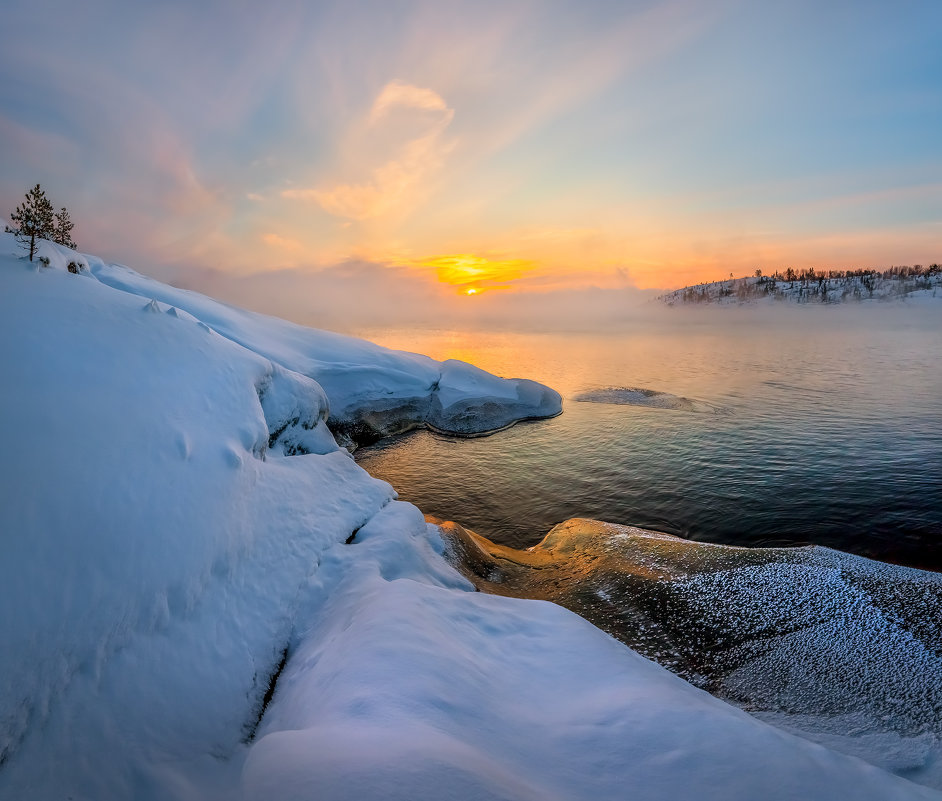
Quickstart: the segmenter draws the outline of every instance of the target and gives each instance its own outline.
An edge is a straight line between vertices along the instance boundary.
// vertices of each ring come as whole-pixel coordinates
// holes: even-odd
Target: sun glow
[[[439,282],[455,287],[461,294],[468,295],[478,294],[489,290],[506,288],[536,266],[532,262],[520,259],[492,259],[485,257],[467,253],[437,256],[419,261],[420,266],[435,270]]]

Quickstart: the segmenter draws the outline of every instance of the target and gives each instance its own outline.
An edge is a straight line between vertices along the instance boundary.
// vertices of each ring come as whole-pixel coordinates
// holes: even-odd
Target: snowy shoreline
[[[817,274],[812,270],[797,274],[792,271],[787,275],[742,277],[684,287],[661,295],[658,300],[668,306],[711,304],[727,306],[790,304],[833,306],[852,304],[873,304],[931,306],[942,301],[942,268],[936,263],[927,268],[895,268],[885,272],[874,270],[861,270],[832,274],[828,272]]]
[[[502,379],[456,359],[437,362],[423,355],[390,350],[353,337],[307,328],[286,321],[229,306],[194,292],[174,288],[140,275],[129,268],[86,256],[83,260],[90,274],[106,285],[184,311],[211,327],[214,331],[284,367],[315,380],[329,398],[330,415],[326,423],[340,443],[351,450],[389,436],[424,427],[455,436],[487,435],[508,428],[517,422],[552,417],[562,413],[561,397],[554,390],[527,379]]]
[[[721,698],[779,726],[934,787],[942,786],[942,750],[937,709],[942,708],[942,574],[879,562],[819,546],[749,548],[691,541],[663,533],[589,519],[572,519],[556,525],[539,544],[522,551],[499,545],[456,523],[427,517],[442,532],[448,560],[481,591],[507,596],[553,601],[575,612],[635,650]]]
[[[329,431],[329,420],[362,420],[374,434],[440,415],[457,432],[514,415],[557,412],[552,391],[525,381],[505,381],[458,362],[439,362],[242,311],[83,256],[84,274],[69,274],[64,265],[77,254],[43,243],[50,268],[28,264],[5,235],[0,242],[0,352],[4,374],[0,403],[4,448],[0,518],[0,601],[6,613],[0,632],[0,798],[149,799],[622,799],[628,790],[637,799],[940,798],[942,794],[769,726],[676,677],[555,604],[481,594],[445,560],[443,539],[414,506],[397,501],[393,487],[364,473]]]

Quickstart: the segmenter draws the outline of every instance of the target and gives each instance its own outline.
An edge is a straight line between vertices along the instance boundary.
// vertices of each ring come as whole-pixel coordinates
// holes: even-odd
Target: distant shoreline
[[[918,265],[914,267],[896,267],[885,270],[826,271],[818,273],[812,269],[796,272],[790,268],[785,273],[777,272],[770,276],[758,275],[684,287],[659,296],[658,300],[669,306],[694,304],[749,305],[764,303],[807,303],[835,305],[848,303],[917,301],[921,302],[942,300],[942,266],[934,263],[927,268]]]

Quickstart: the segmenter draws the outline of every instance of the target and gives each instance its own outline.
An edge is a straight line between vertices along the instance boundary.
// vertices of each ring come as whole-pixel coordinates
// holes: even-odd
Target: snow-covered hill
[[[78,275],[64,269],[76,255],[44,243],[48,269],[21,259],[7,236],[0,240],[0,434],[0,798],[5,799],[542,799],[859,799],[938,798],[940,794],[770,727],[683,682],[559,606],[480,594],[443,560],[440,534],[385,483],[371,478],[335,443],[326,421],[358,420],[423,397],[467,420],[477,404],[528,404],[527,392],[482,373],[263,318],[155,282],[89,257]]]
[[[662,295],[658,299],[669,305],[713,303],[732,305],[784,302],[792,303],[833,304],[871,302],[904,302],[910,304],[924,304],[942,300],[942,269],[936,264],[927,268],[897,268],[883,272],[875,271],[830,272],[817,274],[813,271],[741,278],[689,286]]]

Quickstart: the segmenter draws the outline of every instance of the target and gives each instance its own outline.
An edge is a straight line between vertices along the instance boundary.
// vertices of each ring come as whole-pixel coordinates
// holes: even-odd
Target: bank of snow
[[[501,379],[455,359],[441,363],[422,355],[395,351],[349,336],[304,327],[286,321],[228,306],[198,293],[167,286],[120,265],[108,264],[94,257],[84,257],[90,271],[99,281],[115,288],[185,310],[222,335],[291,370],[316,380],[330,398],[330,427],[346,446],[353,446],[426,425],[448,434],[478,435],[503,429],[518,421],[556,416],[561,412],[561,396],[551,388],[526,379]]]
[[[0,799],[221,799],[626,798],[938,798],[938,794],[772,728],[709,696],[638,656],[574,615],[552,604],[482,596],[442,560],[438,532],[336,446],[326,425],[332,380],[361,400],[401,392],[408,376],[435,378],[436,364],[255,317],[88,260],[88,274],[72,275],[61,268],[68,255],[46,245],[54,266],[41,269],[11,255],[0,256],[0,431],[3,447],[0,507]],[[461,398],[491,382],[465,370]],[[307,375],[326,365],[351,365],[323,372],[325,387]]]

